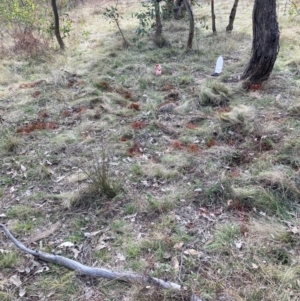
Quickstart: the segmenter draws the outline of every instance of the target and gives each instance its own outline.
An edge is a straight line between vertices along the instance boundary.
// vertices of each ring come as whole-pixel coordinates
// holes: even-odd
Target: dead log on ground
[[[122,281],[133,284],[137,284],[145,286],[153,285],[159,288],[179,291],[182,290],[183,292],[183,287],[178,284],[153,277],[149,276],[143,276],[135,273],[127,272],[117,272],[103,268],[97,268],[84,265],[74,260],[67,258],[63,256],[52,254],[47,253],[36,250],[29,249],[12,235],[5,225],[0,224],[0,226],[9,239],[20,249],[26,253],[30,254],[35,257],[45,262],[49,262],[63,266],[71,270],[75,271],[79,274],[94,277],[99,277],[111,280],[117,280]],[[193,294],[191,294],[190,299],[192,301],[203,301]]]

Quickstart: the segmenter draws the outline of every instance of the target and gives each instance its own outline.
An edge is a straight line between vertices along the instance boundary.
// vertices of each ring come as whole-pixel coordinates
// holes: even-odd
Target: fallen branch
[[[56,264],[61,265],[75,271],[81,275],[85,275],[93,277],[99,277],[114,280],[124,281],[128,283],[134,284],[145,285],[151,285],[159,287],[159,288],[175,290],[179,291],[184,289],[180,285],[172,282],[162,280],[154,277],[146,276],[142,276],[134,273],[126,272],[116,272],[103,268],[96,268],[84,265],[74,260],[61,256],[47,253],[36,250],[29,249],[12,235],[5,225],[0,224],[0,226],[11,241],[20,249],[26,253],[30,254],[39,259],[46,262],[50,262]],[[190,301],[203,301],[196,296],[192,294],[190,297]]]

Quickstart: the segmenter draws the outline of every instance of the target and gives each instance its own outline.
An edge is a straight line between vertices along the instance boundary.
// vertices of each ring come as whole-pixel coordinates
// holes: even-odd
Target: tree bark
[[[160,8],[159,1],[155,1],[154,3],[155,7],[155,11],[156,25],[155,38],[157,39],[161,39],[162,33],[162,25],[160,12]]]
[[[194,33],[195,24],[194,23],[194,17],[193,12],[191,6],[189,2],[189,0],[183,0],[184,2],[184,4],[189,16],[190,24],[188,39],[187,44],[187,49],[192,49]]]
[[[212,24],[212,30],[214,35],[218,34],[217,33],[215,20],[216,16],[215,18],[214,4],[214,0],[211,0],[211,8]]]
[[[255,0],[252,17],[253,27],[252,56],[241,78],[242,79],[247,79],[244,85],[246,88],[253,84],[260,84],[268,79],[273,69],[279,50],[279,31],[276,12],[276,0]]]
[[[51,0],[52,7],[54,15],[54,25],[55,35],[60,47],[60,49],[64,50],[65,49],[65,45],[63,41],[60,33],[59,22],[59,18],[58,11],[57,7],[56,0]]]
[[[237,8],[239,0],[235,0],[232,8],[231,11],[229,18],[229,23],[226,28],[226,32],[231,32],[233,29],[233,24],[235,19],[236,13]]]

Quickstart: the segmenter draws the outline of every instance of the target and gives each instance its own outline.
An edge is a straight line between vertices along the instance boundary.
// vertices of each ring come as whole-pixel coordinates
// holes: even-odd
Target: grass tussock
[[[250,185],[243,187],[232,187],[233,191],[233,203],[230,205],[234,208],[243,208],[248,211],[252,210],[265,213],[272,215],[274,214],[280,216],[284,216],[290,208],[290,203],[286,200],[282,200],[280,196],[272,190],[263,188],[257,186]]]
[[[299,138],[295,137],[291,137],[289,140],[285,141],[279,151],[279,153],[276,158],[276,161],[281,164],[287,165],[291,167],[296,169],[300,167],[300,143]]]
[[[16,135],[12,135],[8,134],[6,136],[5,134],[4,140],[2,145],[3,149],[9,153],[17,153],[21,148],[23,144],[23,142],[22,138]]]
[[[206,245],[206,249],[213,251],[223,251],[231,248],[234,241],[238,238],[240,233],[240,229],[238,225],[237,224],[225,223],[227,224],[219,225],[215,231],[212,239],[210,243]]]
[[[9,268],[13,268],[18,262],[18,257],[16,253],[15,252],[11,252],[3,250],[0,253],[0,266],[2,269]]]
[[[300,115],[300,104],[295,104],[290,107],[288,109],[289,114],[295,117],[299,117]]]
[[[110,200],[114,198],[117,194],[116,185],[113,184],[109,171],[109,163],[107,159],[104,151],[103,151],[101,160],[95,159],[90,166],[89,169],[83,170],[86,174],[88,183],[87,187],[86,187],[79,191],[79,194],[74,198],[72,202],[72,206],[77,207],[84,207],[92,205],[96,205],[102,203],[105,198]]]
[[[227,106],[230,100],[231,93],[229,88],[225,85],[222,83],[215,81],[209,81],[204,85],[202,86],[199,97],[200,99],[200,104],[206,106]]]
[[[249,135],[254,132],[257,128],[257,126],[255,122],[256,112],[255,108],[251,106],[243,105],[239,105],[234,107],[228,112],[217,112],[220,124],[221,132],[221,136],[219,136],[230,144],[234,144],[239,143],[237,144],[244,142],[246,135]]]

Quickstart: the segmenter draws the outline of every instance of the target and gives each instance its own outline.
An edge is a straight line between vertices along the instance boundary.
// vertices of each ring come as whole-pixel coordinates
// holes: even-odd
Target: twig
[[[180,265],[178,275],[178,279],[180,282],[181,283],[182,283],[181,276],[182,267],[183,263],[183,250],[181,251],[180,260]]]
[[[180,291],[182,288],[182,286],[178,284],[153,277],[149,276],[142,276],[134,273],[126,272],[116,272],[103,268],[96,268],[81,264],[77,261],[61,256],[47,253],[36,250],[29,249],[12,235],[5,225],[0,224],[0,226],[11,241],[20,249],[26,253],[30,254],[39,259],[46,262],[50,262],[56,264],[64,266],[72,270],[77,272],[81,275],[85,275],[93,277],[99,277],[108,279],[113,280],[118,280],[123,281],[134,284],[147,285],[151,285],[156,286],[160,288]],[[191,301],[203,301],[196,296],[192,294],[191,297]]]

